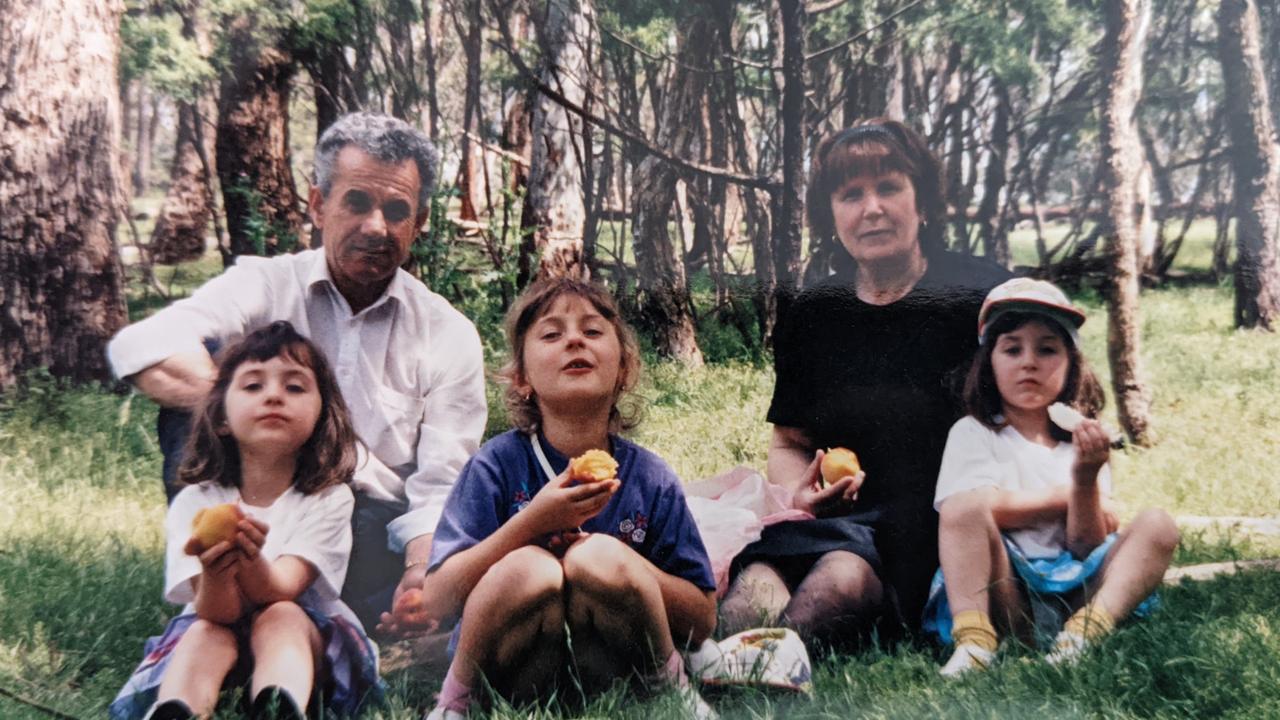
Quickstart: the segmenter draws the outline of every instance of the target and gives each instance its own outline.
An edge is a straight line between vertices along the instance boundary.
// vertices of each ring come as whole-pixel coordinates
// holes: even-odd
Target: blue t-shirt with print
[[[610,435],[611,453],[617,462],[620,487],[601,512],[581,525],[583,531],[615,536],[666,573],[684,579],[704,590],[716,589],[706,550],[689,510],[680,481],[670,467],[658,455],[620,437]],[[548,481],[532,447],[529,436],[515,429],[491,439],[466,464],[448,499],[433,539],[429,570],[437,569],[448,557],[476,545],[523,508]],[[570,462],[539,434],[540,444],[554,472],[559,475]]]

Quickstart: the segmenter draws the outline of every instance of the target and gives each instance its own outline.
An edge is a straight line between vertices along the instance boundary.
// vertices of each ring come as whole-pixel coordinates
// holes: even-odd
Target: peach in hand
[[[190,554],[199,554],[223,541],[234,542],[239,521],[245,517],[243,511],[235,503],[227,503],[199,510],[193,518],[192,538],[196,551]]]
[[[837,447],[826,451],[822,460],[820,469],[824,487],[836,483],[842,478],[848,476],[855,476],[862,470],[856,454],[852,451],[842,447]]]
[[[605,451],[597,449],[592,449],[571,460],[569,464],[569,478],[579,483],[601,482],[615,478],[618,466],[617,462]]]
[[[400,595],[393,607],[392,614],[396,624],[403,629],[413,630],[434,629],[435,623],[428,617],[426,607],[424,591],[418,588],[410,588]]]

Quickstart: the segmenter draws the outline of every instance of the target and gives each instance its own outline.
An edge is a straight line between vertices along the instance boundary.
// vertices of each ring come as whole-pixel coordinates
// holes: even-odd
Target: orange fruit
[[[852,451],[842,447],[838,447],[827,450],[821,462],[820,468],[824,486],[836,483],[842,478],[848,476],[855,476],[862,470],[856,454]]]
[[[233,541],[236,535],[238,522],[244,517],[243,511],[235,503],[227,503],[199,510],[193,518],[192,534],[199,546],[201,552],[210,548],[222,541]]]
[[[569,477],[576,482],[583,483],[599,482],[608,480],[616,477],[618,464],[607,452],[597,449],[592,449],[571,460],[569,466]]]

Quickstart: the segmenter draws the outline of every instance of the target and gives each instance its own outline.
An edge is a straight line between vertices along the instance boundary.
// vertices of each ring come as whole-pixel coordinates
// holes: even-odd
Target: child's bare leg
[[[829,637],[846,633],[863,625],[877,612],[883,600],[883,585],[870,564],[864,559],[853,553],[845,551],[832,551],[821,556],[797,588],[785,611],[785,623],[804,636]]]
[[[183,635],[176,647],[157,693],[158,703],[173,699],[183,700],[197,716],[207,716],[213,713],[222,683],[238,657],[237,641],[231,630],[224,626],[197,619]]]
[[[562,659],[561,645],[564,617],[564,574],[558,558],[542,548],[527,546],[511,552],[489,568],[467,598],[462,615],[458,647],[448,673],[465,688],[475,687],[480,671],[489,671],[501,691],[519,694],[552,678]]]
[[[1149,595],[1160,585],[1179,541],[1179,534],[1173,519],[1163,510],[1152,508],[1140,513],[1128,527],[1123,530],[1107,557],[1101,571],[1102,581],[1091,601],[1101,604],[1116,621],[1125,618]]]
[[[661,588],[647,561],[616,538],[601,534],[591,534],[570,547],[564,557],[565,578],[568,584],[568,619],[572,630],[601,638],[616,650],[636,659],[634,666],[646,673],[662,666],[675,651]]]
[[[953,618],[964,612],[977,611],[988,615],[1003,632],[1023,635],[1030,632],[1029,607],[1019,588],[1002,536],[991,509],[993,491],[979,489],[951,496],[944,503],[940,511],[939,532],[939,560],[945,579],[947,597]]]
[[[791,599],[791,593],[783,576],[773,565],[762,562],[755,562],[748,565],[739,572],[720,606],[721,625],[725,634],[732,634],[750,628],[776,625]]]
[[[322,640],[314,622],[296,602],[274,602],[258,612],[253,621],[250,640],[254,661],[254,667],[251,688],[252,696],[256,698],[263,688],[273,686],[287,690],[305,711],[311,695],[322,650]]]

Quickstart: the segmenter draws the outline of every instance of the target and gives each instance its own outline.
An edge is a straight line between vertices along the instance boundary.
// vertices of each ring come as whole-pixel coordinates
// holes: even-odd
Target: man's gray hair
[[[436,181],[437,153],[430,140],[420,131],[402,120],[383,114],[359,112],[342,116],[324,131],[316,145],[314,164],[314,181],[326,198],[331,190],[337,157],[342,148],[352,144],[383,163],[397,164],[412,158],[417,166],[420,181],[418,208],[420,212],[426,208]]]

